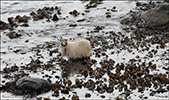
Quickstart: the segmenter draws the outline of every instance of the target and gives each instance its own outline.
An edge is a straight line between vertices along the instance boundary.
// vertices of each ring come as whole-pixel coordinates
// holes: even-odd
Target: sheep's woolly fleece
[[[74,58],[89,57],[91,54],[91,48],[90,41],[83,39],[78,41],[72,42],[65,40],[67,39],[62,39],[60,45],[61,52],[62,56],[66,56],[70,58]],[[67,43],[67,45],[66,46],[62,46],[61,43],[63,44]]]

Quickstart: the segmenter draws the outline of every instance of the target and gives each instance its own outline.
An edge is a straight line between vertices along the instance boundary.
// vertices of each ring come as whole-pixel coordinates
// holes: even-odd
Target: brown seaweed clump
[[[15,17],[15,21],[19,23],[22,23],[20,22],[24,23],[28,23],[28,20],[31,18],[25,15],[22,17],[19,15]]]
[[[76,10],[72,10],[74,11],[69,12],[69,14],[76,16],[78,16],[80,13]]]
[[[30,14],[35,22],[36,21],[43,19],[48,19],[45,21],[50,22],[51,18],[53,21],[57,21],[60,19],[56,16],[61,14],[60,9],[58,6],[52,7],[45,7],[47,6],[43,7],[42,9],[40,8],[36,11],[38,12],[31,12]],[[52,15],[54,16],[51,15],[55,12],[53,11],[57,11],[57,14]]]
[[[103,0],[90,0],[88,4],[84,6],[87,8],[85,9],[93,8],[97,7],[97,5],[102,3]]]
[[[0,30],[3,30],[8,29],[8,24],[2,21],[0,21]]]
[[[0,30],[4,30],[8,29],[11,30],[15,30],[13,29],[18,27],[18,26],[24,27],[28,27],[29,25],[28,26],[28,21],[30,18],[30,17],[25,15],[22,17],[19,15],[18,14],[15,18],[11,17],[8,18],[8,22],[10,23],[6,23],[2,21],[0,21]],[[20,25],[19,25],[20,23],[24,23]]]
[[[7,34],[6,35],[11,39],[17,38],[23,36],[21,34],[14,32],[10,32]]]

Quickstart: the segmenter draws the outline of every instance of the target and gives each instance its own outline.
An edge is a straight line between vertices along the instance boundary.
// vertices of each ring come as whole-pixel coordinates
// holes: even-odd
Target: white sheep
[[[60,47],[62,56],[66,56],[70,58],[79,58],[86,57],[90,57],[91,53],[91,45],[89,41],[85,39],[83,39],[78,41],[72,42],[66,40],[68,39],[62,39],[60,42]]]

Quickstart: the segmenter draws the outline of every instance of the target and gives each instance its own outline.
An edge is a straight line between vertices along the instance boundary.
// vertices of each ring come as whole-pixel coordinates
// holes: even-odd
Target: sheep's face
[[[61,46],[64,47],[68,46],[67,45],[67,39],[63,39],[59,42],[61,42]]]

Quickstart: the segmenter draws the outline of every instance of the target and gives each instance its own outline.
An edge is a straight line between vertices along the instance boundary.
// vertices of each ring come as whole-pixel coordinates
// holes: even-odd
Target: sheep
[[[80,58],[85,57],[83,58],[87,57],[90,57],[91,53],[91,45],[89,41],[85,39],[83,39],[78,41],[72,42],[66,40],[68,39],[64,39],[60,40],[60,48],[62,56],[66,56],[71,59]]]

